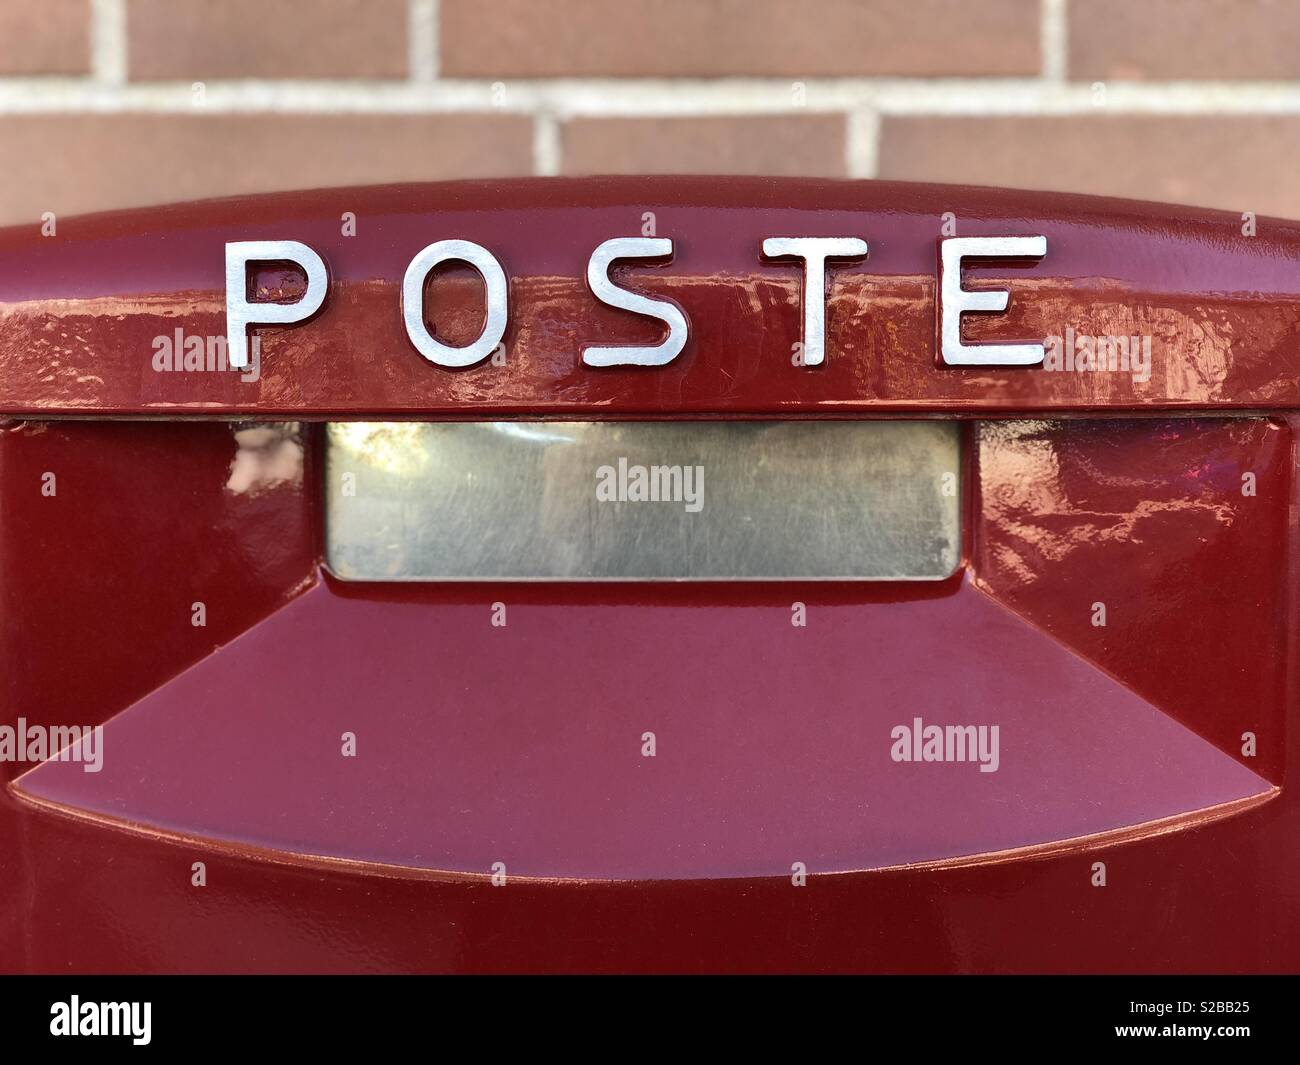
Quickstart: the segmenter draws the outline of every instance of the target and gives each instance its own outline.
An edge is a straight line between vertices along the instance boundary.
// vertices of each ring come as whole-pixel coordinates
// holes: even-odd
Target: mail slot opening
[[[953,421],[803,421],[334,423],[326,434],[326,564],[337,577],[352,580],[940,580],[952,575],[960,560],[960,435]]]

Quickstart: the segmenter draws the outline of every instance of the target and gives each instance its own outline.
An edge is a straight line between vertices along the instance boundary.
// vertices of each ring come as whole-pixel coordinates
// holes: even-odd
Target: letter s
[[[593,251],[587,268],[587,281],[594,295],[602,302],[610,306],[659,319],[668,326],[668,334],[664,341],[654,347],[636,346],[591,346],[583,349],[581,361],[590,366],[638,365],[643,366],[662,366],[672,361],[682,350],[688,337],[688,322],[682,310],[675,304],[666,300],[651,298],[617,287],[607,274],[614,260],[627,258],[658,259],[673,255],[673,241],[668,238],[636,238],[624,237],[607,240]]]

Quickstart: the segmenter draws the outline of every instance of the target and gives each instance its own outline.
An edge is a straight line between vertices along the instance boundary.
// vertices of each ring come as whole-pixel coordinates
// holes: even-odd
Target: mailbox
[[[84,217],[0,232],[0,645],[5,698],[0,719],[0,889],[25,905],[0,936],[30,970],[1202,971],[1287,970],[1300,948],[1300,809],[1285,780],[1296,764],[1297,410],[1300,406],[1300,225],[1148,204],[959,187],[795,180],[648,178],[449,183],[267,195]]]

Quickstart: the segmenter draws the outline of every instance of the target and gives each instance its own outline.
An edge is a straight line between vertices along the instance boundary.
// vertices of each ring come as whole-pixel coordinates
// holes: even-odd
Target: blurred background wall
[[[0,0],[0,223],[38,222],[42,216],[292,187],[465,177],[633,172],[717,172],[897,178],[1117,194],[1300,218],[1300,4],[1290,0],[346,0]]]

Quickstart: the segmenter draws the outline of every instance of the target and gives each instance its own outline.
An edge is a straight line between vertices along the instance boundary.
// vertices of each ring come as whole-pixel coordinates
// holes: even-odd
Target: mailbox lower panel
[[[5,722],[105,723],[103,772],[53,762],[23,777],[7,762],[0,811],[0,969],[28,971],[1251,971],[1291,969],[1300,941],[1300,810],[1285,783],[1299,753],[1285,707],[1294,704],[1296,547],[1293,421],[1253,418],[981,423],[968,427],[964,564],[956,577],[933,585],[744,584],[341,585],[320,574],[321,427],[69,423],[11,424],[0,433],[0,484],[9,500],[0,533]],[[890,728],[914,719],[1002,725],[1001,766],[900,764],[890,759]],[[357,733],[359,760],[338,760],[341,732]],[[493,602],[511,610],[504,629],[488,624]],[[656,757],[641,757],[643,731],[657,731]],[[791,626],[792,599],[807,607],[808,627]],[[491,885],[492,861],[506,861],[507,885]],[[808,864],[807,887],[791,885],[794,861]],[[1256,757],[1241,757],[1241,733],[1257,736]],[[193,862],[206,863],[207,887],[191,886]],[[1107,863],[1107,887],[1091,885],[1095,862]],[[54,497],[40,493],[45,472],[58,478]]]

